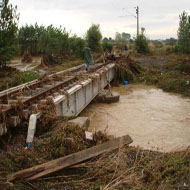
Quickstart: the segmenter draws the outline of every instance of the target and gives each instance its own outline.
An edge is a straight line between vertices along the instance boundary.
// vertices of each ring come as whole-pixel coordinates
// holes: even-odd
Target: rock
[[[68,121],[68,124],[74,126],[78,126],[82,128],[88,128],[90,124],[90,119],[87,117],[76,117],[78,118]]]

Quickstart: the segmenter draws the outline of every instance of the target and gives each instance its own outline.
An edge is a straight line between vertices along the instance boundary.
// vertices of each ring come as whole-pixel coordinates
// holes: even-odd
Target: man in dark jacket
[[[88,70],[88,65],[90,64],[94,64],[94,62],[93,58],[91,54],[91,51],[89,47],[85,47],[83,50],[83,55],[85,60],[86,70],[87,72]]]

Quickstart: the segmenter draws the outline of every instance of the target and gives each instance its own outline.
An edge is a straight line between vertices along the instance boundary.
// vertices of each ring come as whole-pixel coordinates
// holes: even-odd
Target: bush
[[[188,73],[190,74],[190,62],[188,62],[180,64],[179,68],[181,72]]]
[[[111,53],[111,52],[113,48],[113,44],[110,42],[104,40],[102,44],[102,47],[104,52],[107,51]]]
[[[180,52],[185,53],[190,53],[190,16],[188,16],[188,15],[185,11],[180,15],[180,19],[178,33],[178,47]]]
[[[45,29],[45,27],[43,26],[38,26],[37,22],[34,26],[32,25],[29,26],[29,25],[22,26],[19,30],[18,37],[20,48],[20,53],[22,56],[27,49],[31,55],[37,55],[41,54],[40,50],[39,49],[39,44],[40,38],[43,33]]]
[[[141,28],[141,34],[137,36],[137,38],[135,40],[135,50],[139,53],[148,53],[149,51],[148,40],[144,33],[145,33],[145,29],[143,28]]]
[[[63,58],[70,56],[69,55],[69,35],[64,29],[63,31],[61,27],[59,28],[55,28],[51,25],[44,30],[44,31],[40,37],[40,41],[39,43],[40,49],[43,53],[44,54],[43,59],[44,64],[58,64],[62,62]]]
[[[88,45],[91,49],[93,51],[98,52],[102,51],[101,42],[100,44],[102,37],[102,35],[100,30],[100,26],[98,25],[93,24],[88,30],[87,33],[86,38]]]
[[[163,43],[161,41],[157,40],[156,39],[153,43],[156,49],[157,48],[163,48]]]
[[[82,51],[85,46],[86,42],[86,41],[79,37],[75,36],[74,36],[70,38],[69,41],[71,52],[75,57],[83,57],[83,55]]]

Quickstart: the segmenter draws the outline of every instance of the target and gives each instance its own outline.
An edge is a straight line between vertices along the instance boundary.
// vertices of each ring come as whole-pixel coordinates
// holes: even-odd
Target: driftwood
[[[132,143],[132,140],[130,136],[126,135],[127,136],[120,137],[116,139],[107,142],[79,152],[51,161],[31,168],[25,169],[9,175],[7,176],[7,180],[8,182],[12,181],[16,179],[23,179],[27,181],[31,181],[47,175],[65,168],[68,167],[75,165],[89,159],[93,157],[95,157],[103,153],[108,152],[121,147],[128,144]]]

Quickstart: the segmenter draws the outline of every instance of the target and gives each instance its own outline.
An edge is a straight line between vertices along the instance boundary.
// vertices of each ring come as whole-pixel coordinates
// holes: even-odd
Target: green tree
[[[22,26],[19,30],[18,37],[20,48],[21,54],[23,54],[25,50],[27,50],[33,55],[39,55],[41,53],[39,48],[39,44],[40,38],[45,29],[44,26],[38,26],[37,22],[34,26],[32,25],[29,26],[29,25]]]
[[[41,34],[39,43],[40,51],[43,52],[43,56],[42,61],[44,64],[58,64],[62,62],[63,58],[66,58],[69,54],[69,35],[65,30],[60,27],[61,28],[56,28],[51,25],[47,27],[42,34]]]
[[[73,55],[76,57],[83,57],[83,55],[82,51],[85,46],[86,42],[85,40],[79,37],[75,36],[74,36],[70,38],[69,39],[69,44],[71,53],[71,57]]]
[[[17,7],[15,6],[14,8],[12,4],[9,4],[9,0],[3,0],[2,3],[2,5],[0,13],[0,49],[0,67],[4,66],[9,61],[10,61],[15,54],[18,48],[17,39],[17,33],[19,16],[18,15],[16,12],[17,11]]]
[[[135,40],[135,48],[138,53],[147,53],[149,52],[149,48],[148,43],[149,43],[147,37],[145,35],[145,28],[141,28],[141,32],[137,37]]]
[[[131,37],[132,36],[128,33],[123,32],[121,35],[122,39],[122,42],[129,42],[129,41]]]
[[[101,42],[102,36],[100,29],[100,26],[98,25],[93,24],[88,30],[86,35],[86,39],[89,47],[90,47],[92,51],[100,52],[102,50],[101,46]]]
[[[131,37],[132,36],[128,33],[122,32],[123,33],[116,32],[115,37],[115,41],[118,42],[123,42],[124,43],[129,42],[129,41]]]
[[[188,16],[188,15],[185,11],[179,16],[180,19],[179,23],[178,36],[178,50],[183,53],[190,53],[190,16]]]
[[[113,48],[113,44],[111,42],[104,40],[103,41],[102,45],[104,53],[106,51],[107,51],[111,53],[111,52]]]

